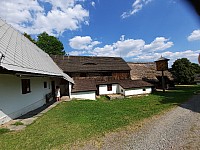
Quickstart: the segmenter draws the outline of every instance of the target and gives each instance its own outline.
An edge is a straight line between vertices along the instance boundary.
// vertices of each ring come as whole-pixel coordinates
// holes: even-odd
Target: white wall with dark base
[[[8,75],[0,74],[0,124],[2,124],[10,120],[18,117],[45,104],[46,102],[45,96],[46,94],[51,92],[51,79],[46,77],[18,77],[14,75]],[[30,79],[30,85],[31,91],[30,93],[22,94],[22,90],[21,79]],[[44,82],[47,82],[47,88],[44,88]]]
[[[99,95],[103,95],[112,94],[116,94],[118,90],[118,84],[112,84],[112,90],[110,91],[108,91],[107,86],[109,85],[99,85]]]
[[[135,95],[148,94],[152,92],[152,89],[149,87],[143,87],[145,88],[131,89],[125,89],[125,93],[124,91],[125,94],[123,95],[128,96]]]
[[[137,88],[128,89],[124,89],[118,84],[112,84],[112,90],[108,91],[107,85],[99,85],[99,95],[117,94],[121,94],[125,96],[140,95],[144,94],[148,94],[152,92],[152,91],[151,87]],[[94,91],[86,91],[84,92],[78,92],[72,93],[70,92],[70,98],[73,99],[73,98],[78,99],[86,99],[95,100],[96,98],[96,92]],[[69,86],[69,90],[71,90],[72,85],[70,83]]]
[[[125,89],[123,89],[119,84],[118,86],[118,92],[116,93],[120,94],[125,95]]]
[[[96,98],[96,92],[94,91],[87,91],[85,92],[79,92],[71,93],[70,98],[71,98],[74,99],[72,98],[79,99],[84,99],[95,100]]]

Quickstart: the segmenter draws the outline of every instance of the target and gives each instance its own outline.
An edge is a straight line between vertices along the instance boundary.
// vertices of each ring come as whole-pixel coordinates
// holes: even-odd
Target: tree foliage
[[[37,36],[38,38],[37,40],[33,39],[29,34],[25,33],[23,35],[29,39],[29,40],[35,44],[44,51],[50,55],[65,55],[64,48],[63,44],[59,41],[60,40],[56,38],[56,37],[48,35],[45,31]]]
[[[64,50],[64,46],[63,45],[56,37],[48,35],[46,32],[44,32],[40,34],[39,33],[38,38],[36,44],[36,45],[50,55],[63,55],[65,54]]]
[[[200,74],[200,66],[198,64],[192,63],[192,67],[195,74]]]
[[[186,58],[180,58],[182,59],[178,59],[173,63],[171,71],[173,75],[174,75],[176,79],[175,79],[177,83],[184,84],[189,84],[193,82],[194,80],[194,75],[198,73],[200,73],[200,66],[197,64],[192,63]]]
[[[23,35],[27,38],[33,43],[36,44],[36,41],[28,34],[24,32],[24,34]]]

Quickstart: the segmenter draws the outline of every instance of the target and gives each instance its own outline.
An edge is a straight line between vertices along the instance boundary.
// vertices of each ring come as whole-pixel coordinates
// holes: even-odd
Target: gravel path
[[[130,130],[117,132],[115,133],[111,133],[102,138],[95,141],[91,141],[87,143],[82,147],[77,149],[94,150],[98,149],[107,150],[131,150],[129,149],[138,150],[189,150],[200,150],[200,95],[195,95],[191,100],[172,110],[158,117],[146,122],[142,127],[137,130],[132,131]]]

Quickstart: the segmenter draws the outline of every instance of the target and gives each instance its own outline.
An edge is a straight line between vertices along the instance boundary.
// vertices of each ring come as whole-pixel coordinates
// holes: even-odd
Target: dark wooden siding
[[[130,79],[130,72],[113,72],[112,75],[113,79],[116,80],[129,79]]]
[[[130,73],[128,72],[111,72],[109,73],[86,73],[85,72],[84,77],[82,73],[73,73],[71,77],[74,79],[95,79],[97,81],[104,81],[119,80],[130,79]]]

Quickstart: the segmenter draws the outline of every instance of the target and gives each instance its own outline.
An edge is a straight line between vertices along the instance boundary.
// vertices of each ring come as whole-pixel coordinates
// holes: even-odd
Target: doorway
[[[53,100],[55,96],[55,81],[51,81],[51,85]]]

